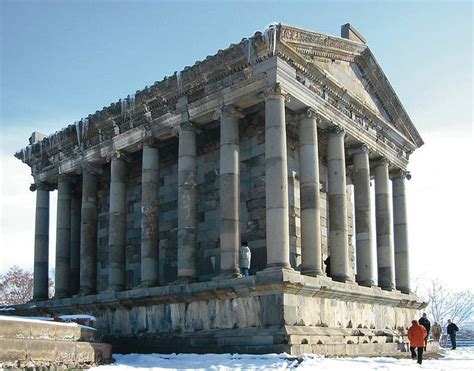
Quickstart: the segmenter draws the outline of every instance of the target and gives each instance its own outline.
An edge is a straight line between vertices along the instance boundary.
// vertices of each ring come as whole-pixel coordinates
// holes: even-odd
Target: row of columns
[[[94,294],[96,289],[97,197],[98,171],[92,168],[84,168],[82,178],[82,201],[71,195],[71,187],[66,177],[58,180],[58,208],[56,274],[56,296],[66,297],[80,289],[81,295]],[[265,138],[267,269],[290,268],[287,156],[285,110],[285,95],[276,85],[265,94]],[[394,233],[390,207],[388,163],[381,161],[375,168],[377,256],[378,268],[378,285],[387,290],[395,287],[409,293],[408,258],[405,187],[402,175],[393,180]],[[220,203],[221,277],[235,277],[240,275],[239,262],[240,233],[239,218],[239,120],[242,116],[233,106],[225,106],[220,115]],[[323,275],[321,243],[318,138],[317,126],[319,117],[309,109],[301,118],[299,126],[299,140],[301,211],[302,273],[315,276]],[[196,127],[188,121],[179,129],[178,162],[178,282],[189,282],[197,280],[197,206]],[[352,281],[349,266],[345,152],[344,143],[345,131],[335,125],[328,135],[328,154],[329,241],[331,256],[331,278],[341,281]],[[141,227],[141,286],[159,285],[158,265],[159,165],[159,150],[146,143],[143,147]],[[357,269],[357,280],[360,285],[373,286],[376,280],[373,264],[373,250],[370,193],[370,171],[369,154],[366,146],[361,146],[353,152],[353,176],[355,204]],[[117,153],[111,159],[111,175],[110,179],[108,272],[109,290],[123,290],[125,285],[126,207],[126,161]],[[49,191],[37,188],[37,201],[35,241],[35,275],[34,298],[39,301],[47,298]],[[395,258],[393,254],[392,235],[395,243]]]

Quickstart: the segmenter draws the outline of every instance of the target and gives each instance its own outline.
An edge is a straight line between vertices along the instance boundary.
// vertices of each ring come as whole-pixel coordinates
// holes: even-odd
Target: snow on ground
[[[333,358],[311,355],[296,357],[283,354],[254,355],[226,354],[207,354],[203,355],[189,354],[173,354],[169,355],[161,354],[142,354],[114,355],[116,362],[111,365],[95,367],[90,370],[113,371],[151,370],[156,371],[189,370],[195,371],[206,370],[226,371],[235,370],[291,370],[295,369],[304,371],[315,370],[355,371],[364,370],[393,371],[424,370],[474,370],[474,346],[473,347],[459,348],[454,351],[446,349],[444,358],[423,360],[423,365],[420,366],[410,359],[400,359],[385,357]]]

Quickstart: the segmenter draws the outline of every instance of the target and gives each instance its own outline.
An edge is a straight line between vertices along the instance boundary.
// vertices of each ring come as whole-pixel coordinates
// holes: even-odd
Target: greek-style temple
[[[34,305],[17,306],[17,313],[66,314],[80,312],[96,315],[98,327],[117,352],[203,352],[373,354],[397,352],[406,348],[406,330],[424,305],[410,290],[406,183],[409,155],[424,143],[363,37],[349,23],[341,27],[341,38],[278,24],[202,60],[49,136],[34,132],[28,146],[14,155],[31,167],[34,180],[30,190],[37,192],[34,256]],[[50,192],[57,189],[56,262],[48,260]],[[252,254],[249,278],[240,275],[239,250],[242,241],[247,241]],[[55,266],[55,297],[48,300],[48,269]]]

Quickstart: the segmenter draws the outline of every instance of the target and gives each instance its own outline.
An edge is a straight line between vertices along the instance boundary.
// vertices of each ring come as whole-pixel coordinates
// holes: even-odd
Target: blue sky
[[[410,116],[427,144],[413,155],[411,167],[414,177],[410,187],[418,194],[412,198],[413,244],[428,244],[427,250],[432,254],[434,243],[440,250],[452,241],[453,230],[471,230],[472,217],[463,211],[470,201],[455,198],[472,183],[472,175],[457,173],[446,182],[439,178],[443,166],[462,171],[472,153],[464,149],[472,147],[472,31],[473,15],[472,2],[412,1],[343,2],[335,1],[104,1],[15,1],[1,0],[0,4],[1,44],[1,104],[0,109],[2,172],[1,247],[0,254],[5,254],[6,246],[21,244],[13,236],[24,235],[25,255],[32,261],[34,195],[18,189],[27,189],[31,180],[27,167],[11,156],[14,151],[24,146],[33,130],[51,133],[137,90],[223,49],[273,22],[280,22],[338,36],[342,24],[350,22],[363,34]],[[427,242],[424,236],[432,229],[445,232],[443,238]],[[446,183],[457,186],[456,195],[446,194]],[[445,224],[444,218],[454,213],[461,217],[461,222],[452,219]],[[460,236],[456,244],[472,243],[466,233],[464,241]],[[433,264],[442,264],[442,256],[437,254]]]

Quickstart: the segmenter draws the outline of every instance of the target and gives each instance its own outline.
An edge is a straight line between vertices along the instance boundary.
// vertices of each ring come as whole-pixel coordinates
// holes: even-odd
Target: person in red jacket
[[[425,344],[425,338],[427,337],[427,333],[426,329],[415,320],[413,320],[412,325],[408,331],[407,335],[410,342],[410,348],[412,359],[417,359],[417,364],[422,364],[422,357]],[[414,350],[417,349],[417,352]]]

